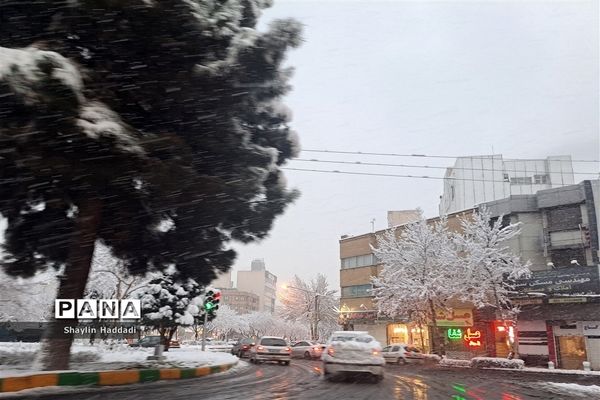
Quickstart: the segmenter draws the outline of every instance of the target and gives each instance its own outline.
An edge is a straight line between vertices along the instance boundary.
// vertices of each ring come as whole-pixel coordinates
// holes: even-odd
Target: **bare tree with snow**
[[[108,299],[122,299],[131,297],[146,286],[152,277],[140,275],[132,275],[128,272],[124,262],[120,259],[114,256],[109,248],[98,241],[95,246],[94,253],[90,275],[86,288],[86,296]]]
[[[281,312],[281,316],[287,320],[304,324],[309,327],[311,339],[327,338],[331,332],[338,328],[338,314],[336,310],[338,302],[335,296],[336,291],[329,288],[329,284],[325,275],[317,273],[316,277],[309,281],[305,281],[295,275],[291,284],[286,288],[280,291],[279,297],[282,304]]]
[[[217,335],[225,340],[233,333],[245,333],[248,329],[248,321],[228,306],[223,304],[219,308],[215,318],[207,324],[207,331]]]
[[[384,266],[379,276],[372,279],[374,296],[380,312],[389,316],[422,321],[433,325],[432,346],[433,352],[443,352],[443,342],[439,337],[435,315],[437,310],[446,308],[448,300],[456,294],[458,284],[457,279],[457,262],[456,248],[452,240],[452,236],[447,228],[447,220],[443,218],[432,224],[428,224],[421,213],[420,221],[407,225],[400,233],[397,228],[388,230],[377,238],[377,246],[371,246],[377,258],[381,260]]]
[[[487,306],[495,308],[500,319],[504,321],[514,319],[518,310],[512,307],[509,298],[510,293],[514,290],[514,283],[515,279],[527,277],[530,273],[529,262],[522,262],[519,256],[515,255],[508,246],[508,242],[521,233],[520,222],[504,224],[504,219],[502,215],[495,220],[491,219],[491,213],[485,208],[481,208],[469,218],[462,218],[461,222],[463,234],[455,234],[455,240],[461,250],[462,266],[462,282],[461,298],[472,303],[479,308]]]

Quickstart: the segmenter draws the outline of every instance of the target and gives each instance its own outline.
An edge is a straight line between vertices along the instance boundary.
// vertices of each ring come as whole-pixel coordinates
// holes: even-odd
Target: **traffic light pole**
[[[208,319],[208,313],[205,309],[204,316],[204,322],[202,332],[202,341],[201,350],[204,351],[205,351],[205,344],[206,334],[206,330]]]

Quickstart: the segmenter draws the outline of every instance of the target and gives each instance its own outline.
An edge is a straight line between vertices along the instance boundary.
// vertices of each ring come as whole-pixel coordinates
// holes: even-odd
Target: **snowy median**
[[[27,389],[52,386],[108,385],[119,385],[170,379],[180,379],[198,377],[229,370],[238,363],[238,358],[230,354],[214,352],[203,352],[194,348],[176,348],[164,353],[166,359],[162,361],[147,360],[148,356],[153,355],[153,349],[139,348],[132,348],[122,344],[109,345],[105,344],[88,345],[75,343],[72,348],[71,371],[40,371],[33,368],[36,352],[39,348],[39,343],[0,343],[0,392],[13,392]]]

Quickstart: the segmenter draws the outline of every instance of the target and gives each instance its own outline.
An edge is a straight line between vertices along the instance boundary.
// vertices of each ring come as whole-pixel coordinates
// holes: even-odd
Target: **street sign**
[[[515,284],[515,290],[522,293],[531,292],[549,294],[579,294],[583,295],[592,294],[600,294],[600,281],[599,270],[597,266],[579,266],[543,271],[535,271],[530,278],[517,280]]]
[[[471,309],[463,308],[458,308],[447,311],[445,310],[436,310],[436,321],[438,326],[443,327],[468,327],[473,326],[473,314]]]

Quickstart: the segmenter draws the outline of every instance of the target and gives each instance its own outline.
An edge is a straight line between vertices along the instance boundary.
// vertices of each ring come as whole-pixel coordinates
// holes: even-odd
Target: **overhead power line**
[[[462,158],[487,159],[492,159],[492,156],[463,156],[437,155],[415,154],[386,153],[369,152],[351,151],[326,150],[312,149],[302,149],[301,152],[319,153],[342,154],[367,155],[374,156],[383,156],[406,157],[433,158],[453,159]],[[533,159],[516,159],[502,158],[503,161],[547,161],[547,159],[531,158]],[[600,163],[600,160],[571,159],[570,162],[579,162]]]
[[[423,175],[422,176],[416,175],[391,174],[379,173],[355,172],[350,171],[330,170],[308,169],[287,167],[283,167],[282,170],[313,172],[322,173],[341,174],[354,175],[371,176],[388,177],[407,178],[426,179],[443,180],[448,179],[458,181],[483,182],[511,183],[503,180],[471,179],[467,178],[439,177]],[[555,184],[552,186],[568,186],[573,184]],[[527,184],[528,185],[535,185],[535,183]]]
[[[378,163],[358,161],[346,161],[326,160],[312,159],[294,158],[292,161],[325,163],[342,164],[353,165],[374,166],[393,167],[414,168],[437,169],[445,170],[449,168],[456,170],[490,171],[496,172],[535,173],[539,172],[534,169],[528,171],[526,170],[517,170],[509,169],[505,170],[498,168],[495,169],[491,168],[482,168],[450,167],[419,165],[384,163]],[[598,175],[598,172],[573,172],[573,174],[580,175]]]

